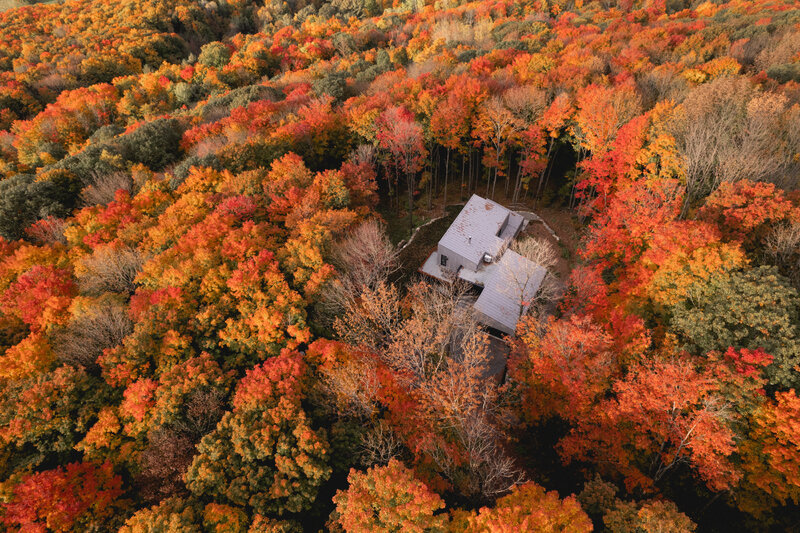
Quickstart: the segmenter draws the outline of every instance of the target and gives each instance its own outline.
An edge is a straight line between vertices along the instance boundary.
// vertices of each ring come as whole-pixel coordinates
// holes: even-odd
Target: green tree
[[[144,124],[131,133],[123,136],[119,139],[125,159],[138,163],[142,163],[154,170],[160,170],[166,165],[175,161],[180,153],[179,145],[183,131],[179,120],[162,118]]]
[[[33,175],[19,174],[0,181],[0,235],[8,240],[15,240],[23,237],[25,228],[34,222],[48,216],[62,217],[66,216],[74,205],[79,188],[77,184],[66,178],[61,179],[36,181]]]
[[[240,381],[233,401],[234,409],[225,415],[213,432],[203,438],[198,447],[199,454],[195,458],[186,475],[187,486],[194,494],[214,497],[219,500],[242,506],[248,506],[258,513],[273,514],[295,513],[308,509],[316,498],[318,488],[330,476],[330,468],[327,464],[328,446],[324,436],[314,431],[301,406],[303,374],[306,370],[299,356],[286,353],[267,361],[251,371]]]
[[[12,469],[27,466],[37,466],[49,461],[69,459],[74,453],[74,448],[94,421],[101,405],[109,401],[109,390],[102,381],[83,370],[63,365],[52,372],[40,374],[29,379],[10,382],[0,392],[0,458],[0,473],[6,468]]]
[[[787,388],[799,385],[798,374],[794,369],[800,362],[800,331],[798,327],[798,312],[800,308],[800,297],[785,277],[781,276],[775,267],[761,266],[756,268],[723,274],[692,288],[691,297],[674,306],[671,327],[684,341],[689,349],[696,353],[706,353],[712,351],[725,351],[728,347],[754,349],[761,348],[775,358],[773,364],[767,367],[766,374],[770,385]]]
[[[215,41],[206,44],[202,46],[200,54],[198,58],[199,63],[210,67],[221,68],[225,66],[231,58],[232,52],[225,44]]]

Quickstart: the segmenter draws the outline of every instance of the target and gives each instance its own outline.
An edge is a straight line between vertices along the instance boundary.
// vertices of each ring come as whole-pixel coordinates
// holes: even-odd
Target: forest
[[[568,533],[788,532],[800,530],[800,83],[800,9],[793,0],[72,0],[40,2],[0,12],[0,530],[12,532],[229,533],[369,532]],[[510,354],[503,380],[487,379],[489,336],[461,302],[465,287],[434,284],[418,275],[414,246],[428,253],[426,235],[474,194],[541,215],[560,238],[557,244],[530,236],[526,249],[547,271],[545,287],[528,305],[515,334],[504,339]]]

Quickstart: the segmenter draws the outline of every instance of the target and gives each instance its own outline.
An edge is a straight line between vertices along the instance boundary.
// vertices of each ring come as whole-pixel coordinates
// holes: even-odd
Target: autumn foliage
[[[345,531],[353,533],[373,531],[393,531],[401,528],[417,532],[441,530],[447,518],[439,512],[444,506],[443,500],[420,481],[398,461],[393,459],[384,467],[374,467],[363,473],[352,471],[348,477],[349,486],[346,491],[339,492],[334,498],[337,508],[337,521]]]
[[[161,0],[70,0],[13,7],[0,12],[0,520],[8,531],[229,531],[233,532],[366,531],[746,531],[795,529],[800,501],[800,194],[800,40],[796,4],[788,0],[568,2],[564,0],[406,2],[382,0],[271,2]],[[543,302],[522,318],[515,336],[494,338],[462,301],[475,297],[475,287],[433,284],[413,277],[454,208],[475,193],[541,216],[559,237]],[[548,231],[534,219],[528,231]]]
[[[113,467],[108,463],[97,465],[86,463],[72,463],[65,466],[31,475],[23,479],[13,487],[10,500],[6,505],[3,520],[6,526],[24,531],[54,531],[63,532],[97,527],[125,506],[120,497],[122,493],[122,478],[113,472]]]

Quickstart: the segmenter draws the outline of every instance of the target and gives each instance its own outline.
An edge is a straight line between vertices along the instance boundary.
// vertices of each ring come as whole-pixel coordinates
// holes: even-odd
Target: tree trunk
[[[521,168],[522,168],[520,164],[518,164],[514,189],[513,194],[512,203],[517,203],[519,199],[519,193],[521,189]]]
[[[513,160],[513,158],[510,154],[509,159],[508,172],[505,181],[504,194],[507,200],[508,197],[511,176],[510,171],[511,173],[511,163]]]
[[[427,190],[428,193],[427,206],[428,211],[430,211],[432,207],[432,179],[428,179]]]
[[[461,183],[459,199],[462,201],[464,200],[464,183],[465,177],[464,173],[465,169],[465,164],[466,160],[463,154],[460,155],[462,155],[461,160],[462,165],[461,166]]]
[[[470,148],[468,156],[468,172],[467,177],[468,181],[467,190],[468,196],[471,196],[473,189],[473,168],[474,164],[473,161],[474,157],[472,148]]]
[[[539,190],[543,191],[546,188],[552,173],[553,165],[548,157],[548,165],[546,168],[546,174],[544,180],[543,187]],[[558,151],[558,146],[553,153],[553,159]],[[537,206],[540,196],[537,196]]]
[[[570,191],[570,209],[573,210],[577,207],[576,198],[576,191],[578,180],[578,171],[584,158],[584,151],[582,148],[579,152],[578,161],[575,167],[576,169],[576,173],[573,179],[573,184]]]
[[[550,158],[554,142],[554,139],[551,137],[546,158],[546,167],[542,170],[537,188],[536,195],[537,200],[541,195],[546,174],[550,165]]]
[[[408,194],[408,208],[409,230],[409,238],[413,233],[413,190],[414,180],[413,176],[410,172],[407,176]]]
[[[448,186],[449,168],[450,150],[449,146],[447,149],[445,170],[444,181],[443,205],[443,211],[446,209],[447,201]]]
[[[431,150],[431,163],[430,173],[428,181],[428,194],[427,209],[430,211],[432,207],[432,195],[433,185],[435,182],[435,178],[438,174],[438,165],[434,155],[439,146],[434,146]]]

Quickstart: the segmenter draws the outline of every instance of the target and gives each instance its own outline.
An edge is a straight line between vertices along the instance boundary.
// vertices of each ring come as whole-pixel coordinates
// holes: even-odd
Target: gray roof
[[[458,273],[459,277],[483,289],[474,306],[485,324],[510,335],[515,334],[521,301],[525,310],[536,295],[545,276],[546,269],[511,250],[505,250],[498,260],[498,254],[516,235],[525,222],[523,217],[493,201],[473,195],[459,214],[438,244],[480,265],[476,271],[460,269]],[[434,251],[418,271],[446,282],[452,281],[452,273],[440,267],[438,251]],[[482,263],[484,253],[490,253],[497,261],[490,263]]]
[[[519,316],[521,302],[526,310],[538,291],[546,273],[546,269],[511,250],[507,250],[493,270],[493,275],[487,277],[484,288],[474,306],[476,310],[487,318],[492,326],[508,334],[514,334]]]
[[[440,245],[476,263],[480,263],[485,252],[495,256],[508,240],[498,236],[504,223],[512,212],[496,202],[473,195],[453,222],[439,242]]]

